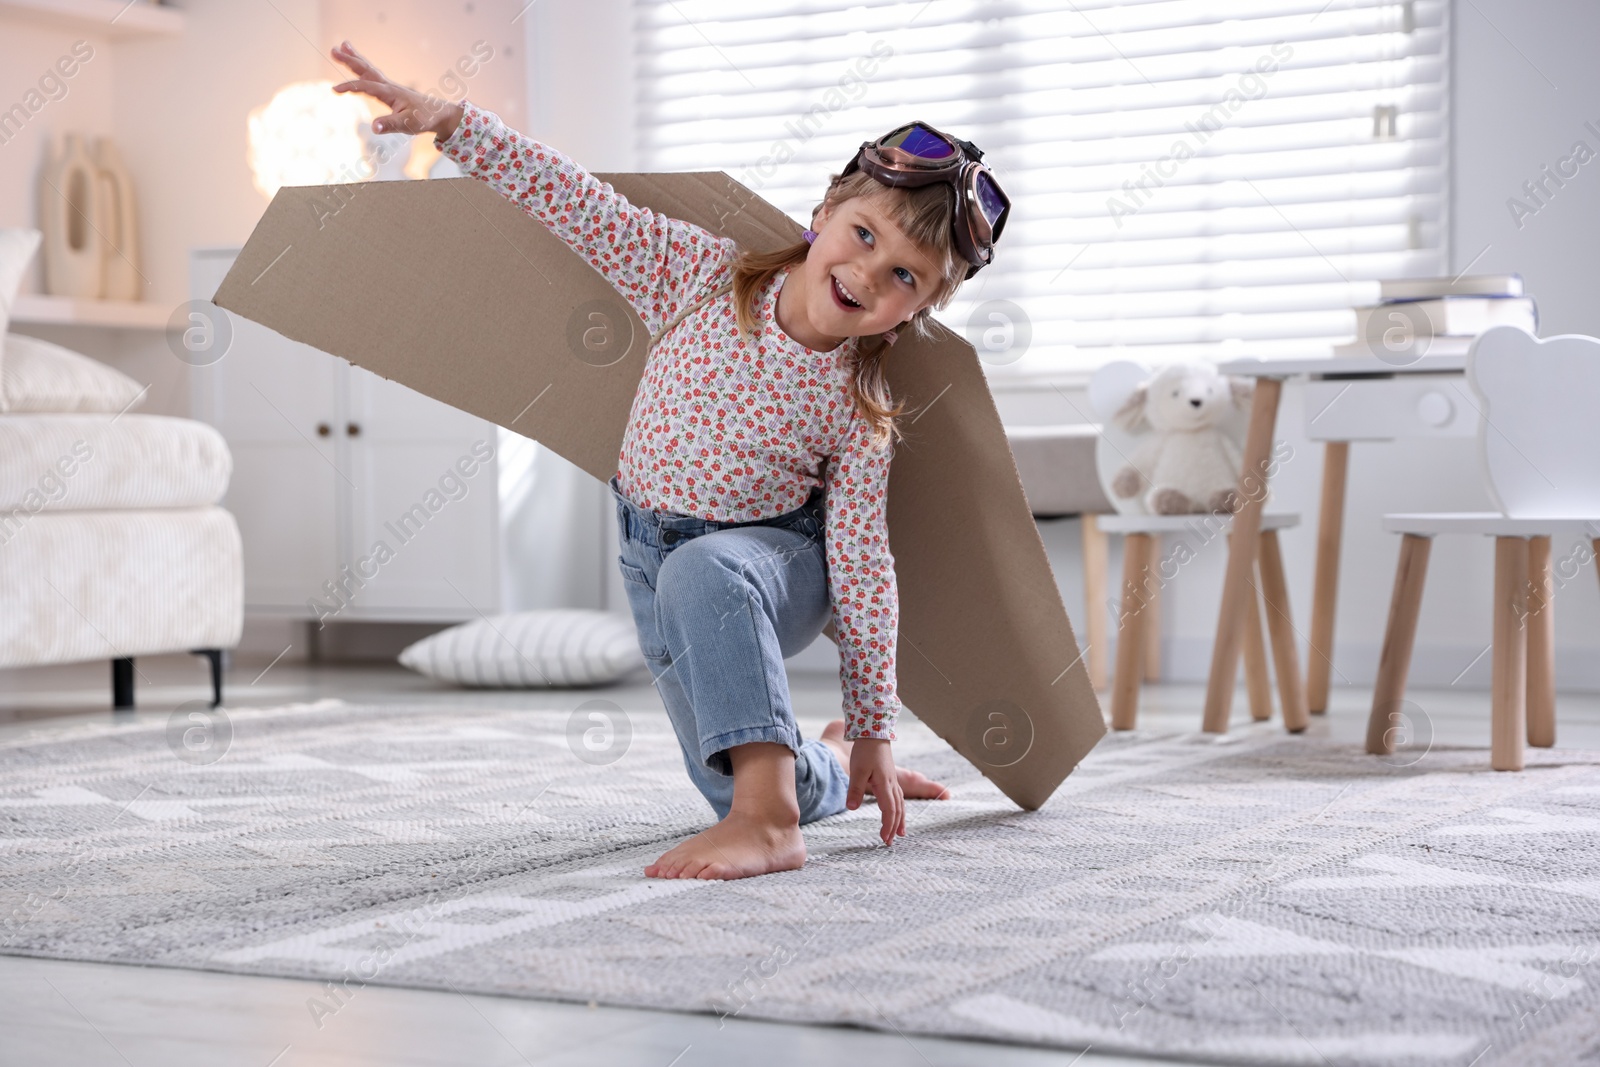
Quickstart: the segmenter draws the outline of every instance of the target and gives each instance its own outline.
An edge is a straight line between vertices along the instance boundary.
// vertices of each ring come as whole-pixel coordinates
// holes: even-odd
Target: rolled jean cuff
[[[787,745],[798,757],[803,741],[798,731],[780,722],[759,726],[741,728],[701,739],[702,759],[708,767],[720,774],[732,775],[731,759],[726,755],[726,750],[739,745],[755,742],[771,742]]]

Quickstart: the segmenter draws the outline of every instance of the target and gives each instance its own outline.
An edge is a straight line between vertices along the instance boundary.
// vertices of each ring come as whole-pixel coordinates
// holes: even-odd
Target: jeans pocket
[[[619,556],[618,562],[619,569],[625,581],[636,582],[644,586],[653,593],[654,589],[649,581],[648,576],[644,570],[626,561],[623,557]]]
[[[646,572],[619,556],[618,564],[623,580],[624,589],[635,625],[641,650],[647,660],[660,662],[668,659],[668,650],[656,624],[655,609],[655,592]]]

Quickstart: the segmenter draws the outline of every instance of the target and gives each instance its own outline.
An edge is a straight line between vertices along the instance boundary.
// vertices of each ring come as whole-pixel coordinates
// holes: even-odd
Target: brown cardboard
[[[613,475],[649,341],[640,318],[604,278],[543,225],[476,178],[280,188],[215,296],[216,305],[542,443],[600,480]],[[965,340],[940,326],[936,342],[902,335],[888,362],[891,392],[908,403],[890,472],[887,518],[900,598],[897,682],[902,702],[1024,809],[1039,808],[1106,730],[977,354]],[[799,225],[724,173],[599,174],[632,202],[759,248],[797,241]]]

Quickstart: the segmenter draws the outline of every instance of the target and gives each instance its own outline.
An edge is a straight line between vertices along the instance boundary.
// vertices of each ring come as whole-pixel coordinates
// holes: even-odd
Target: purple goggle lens
[[[977,177],[976,184],[978,205],[991,228],[1008,206],[1001,197],[996,185],[987,172],[980,172]]]
[[[899,148],[919,158],[934,160],[950,158],[957,150],[944,138],[919,125],[914,125],[884,142],[885,147]]]

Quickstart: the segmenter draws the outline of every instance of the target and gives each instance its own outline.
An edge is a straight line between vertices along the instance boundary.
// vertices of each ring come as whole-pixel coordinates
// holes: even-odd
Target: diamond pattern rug
[[[646,880],[641,867],[710,820],[660,711],[569,712],[361,706],[326,701],[310,705],[175,714],[171,722],[61,726],[0,747],[0,953],[310,978],[331,982],[306,1007],[322,1021],[368,983],[648,1007],[1237,1063],[1535,1065],[1600,1062],[1600,753],[1531,749],[1525,773],[1491,773],[1483,750],[1434,750],[1412,766],[1394,767],[1348,746],[1249,727],[1219,741],[1200,735],[1110,736],[1039,812],[1022,813],[922,726],[910,721],[896,756],[952,783],[954,799],[910,804],[909,836],[888,850],[874,843],[875,807],[809,825],[804,870],[731,883]]]

